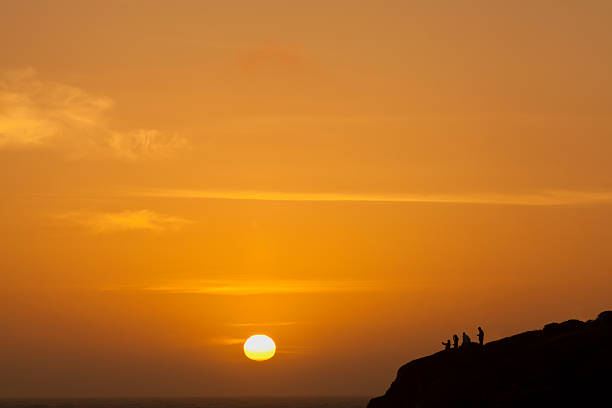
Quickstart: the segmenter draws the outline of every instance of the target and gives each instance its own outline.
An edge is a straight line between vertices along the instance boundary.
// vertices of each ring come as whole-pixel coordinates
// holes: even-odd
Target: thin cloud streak
[[[242,338],[222,337],[218,337],[220,338],[216,338],[210,339],[209,343],[213,345],[223,345],[228,346],[240,344],[244,343],[246,339]]]
[[[119,212],[91,213],[72,212],[58,215],[59,219],[67,220],[84,227],[96,234],[109,233],[138,230],[153,231],[161,231],[169,229],[177,229],[191,221],[178,217],[164,215],[148,210],[137,210],[135,211],[127,210]]]
[[[300,193],[253,191],[222,192],[216,191],[168,189],[170,190],[143,190],[130,193],[130,195],[149,197],[242,200],[271,201],[320,202],[376,202],[399,203],[434,203],[467,204],[510,205],[535,206],[553,206],[591,204],[612,204],[612,191],[590,191],[550,190],[533,193],[501,194],[486,193],[478,194],[408,194],[402,195],[331,193]]]
[[[291,321],[293,322],[261,322],[239,323],[230,323],[226,324],[229,326],[236,327],[274,327],[291,326],[296,325],[301,323]]]
[[[165,294],[190,294],[236,296],[280,294],[299,294],[378,291],[385,289],[380,282],[368,281],[355,281],[349,280],[341,281],[295,280],[239,281],[229,281],[211,280],[209,281],[192,281],[167,284],[126,288],[114,288],[108,290],[133,290]]]

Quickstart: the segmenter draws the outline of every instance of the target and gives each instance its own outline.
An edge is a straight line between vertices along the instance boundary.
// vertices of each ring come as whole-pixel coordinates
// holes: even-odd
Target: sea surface
[[[243,398],[147,398],[87,399],[0,399],[0,408],[365,408],[369,399],[368,397],[279,397],[270,398],[258,397],[248,398]]]

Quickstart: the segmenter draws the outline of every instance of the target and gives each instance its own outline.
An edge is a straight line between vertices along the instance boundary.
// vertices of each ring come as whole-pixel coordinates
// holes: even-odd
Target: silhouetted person
[[[454,348],[457,349],[459,345],[459,338],[457,334],[454,334],[453,336],[453,340]]]
[[[446,342],[442,342],[442,346],[443,345],[445,346],[445,350],[450,350],[451,348],[451,343],[450,339],[446,339],[448,340]]]
[[[478,334],[479,344],[482,345],[484,344],[484,332],[481,327],[478,327]]]
[[[464,332],[463,331],[462,338],[462,347],[466,345],[471,343],[471,340],[469,336]]]

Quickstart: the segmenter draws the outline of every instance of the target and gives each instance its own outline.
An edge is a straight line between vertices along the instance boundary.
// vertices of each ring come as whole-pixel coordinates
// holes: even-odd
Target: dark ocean
[[[150,398],[86,399],[0,399],[0,408],[365,408],[369,399],[368,397],[276,397],[270,398],[258,397],[246,398]]]

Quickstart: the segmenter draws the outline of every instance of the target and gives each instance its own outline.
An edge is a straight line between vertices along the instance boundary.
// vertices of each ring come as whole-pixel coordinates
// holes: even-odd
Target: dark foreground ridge
[[[571,405],[579,407],[595,407],[612,406],[612,311],[601,312],[597,319],[584,322],[577,320],[548,324],[541,330],[529,331],[483,345],[473,343],[461,348],[444,351],[409,362],[399,369],[396,378],[384,395],[371,399],[367,408],[450,407],[561,407]]]

